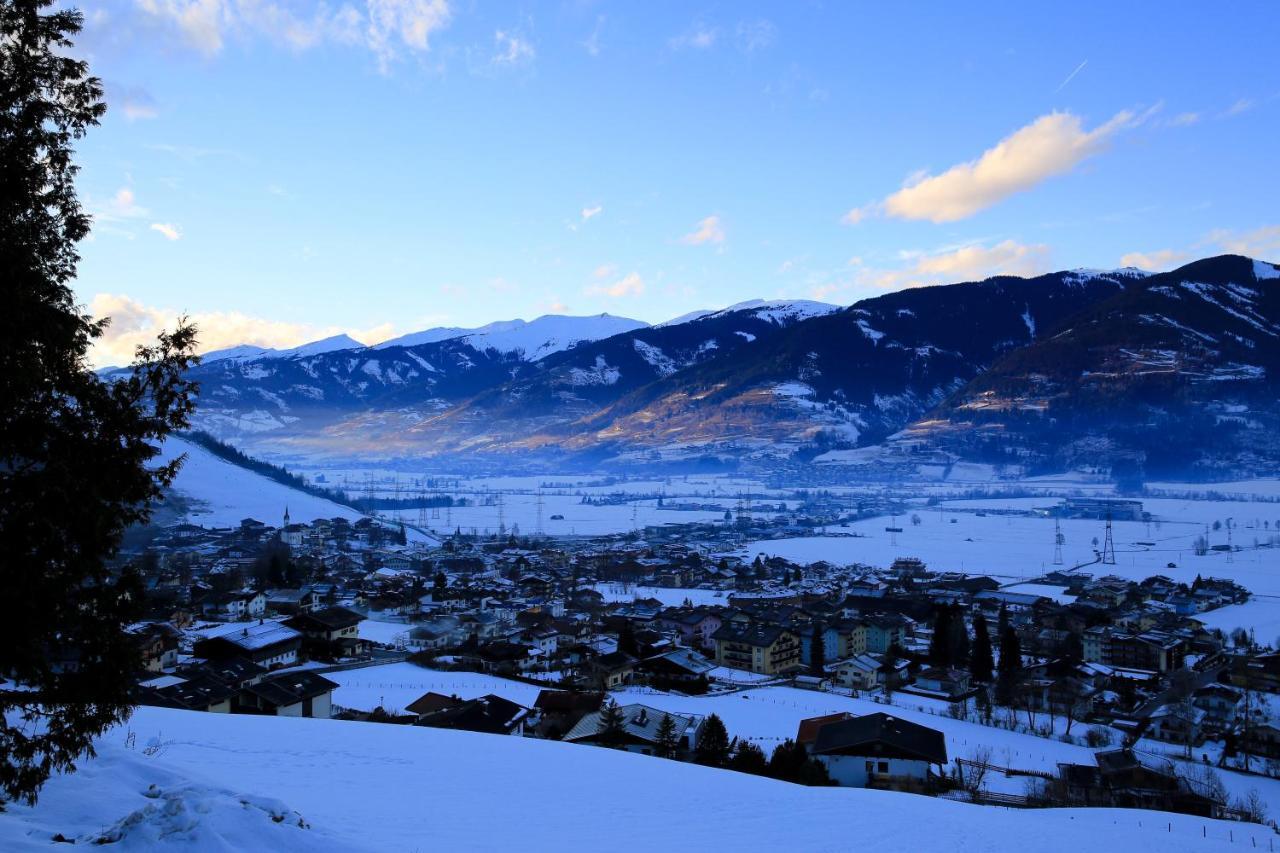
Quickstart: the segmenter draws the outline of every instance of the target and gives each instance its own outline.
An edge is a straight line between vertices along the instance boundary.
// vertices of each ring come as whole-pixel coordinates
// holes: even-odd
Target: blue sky
[[[752,298],[814,298],[840,303],[907,286],[1072,267],[1172,267],[1188,259],[1231,250],[1280,261],[1280,171],[1274,166],[1280,119],[1279,12],[1274,3],[1174,4],[594,3],[477,3],[454,0],[330,0],[324,4],[262,0],[84,0],[87,22],[78,49],[107,84],[109,115],[79,147],[82,197],[98,217],[94,237],[84,247],[77,294],[94,310],[117,318],[99,359],[113,362],[181,310],[200,321],[208,348],[243,341],[282,346],[343,330],[367,342],[431,325],[468,325],[545,313],[615,313],[650,321]]]

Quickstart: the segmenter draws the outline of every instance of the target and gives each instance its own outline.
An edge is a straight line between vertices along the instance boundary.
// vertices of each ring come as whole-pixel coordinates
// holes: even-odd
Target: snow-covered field
[[[948,717],[946,702],[902,693],[895,694],[892,706],[846,695],[777,686],[752,688],[729,694],[705,696],[680,696],[640,687],[614,693],[620,703],[637,702],[664,710],[702,715],[716,713],[723,719],[731,735],[756,741],[768,752],[784,739],[794,738],[800,719],[844,711],[858,715],[885,711],[944,732],[949,758],[970,758],[979,746],[990,746],[994,763],[1019,769],[1055,772],[1059,762],[1093,763],[1091,749],[1057,740]],[[326,674],[342,686],[334,692],[334,704],[367,711],[379,706],[392,711],[399,710],[428,691],[469,699],[492,693],[529,707],[534,703],[540,687],[485,674],[428,670],[406,662]],[[1222,771],[1222,779],[1233,797],[1239,797],[1256,788],[1275,814],[1280,814],[1280,781]],[[990,789],[1013,794],[1023,794],[1023,777],[997,777],[990,780]],[[733,670],[723,674],[745,683],[761,677]],[[1072,731],[1080,737],[1088,727],[1078,723]],[[1037,726],[1049,722],[1044,715],[1037,716]],[[1056,720],[1058,734],[1064,730],[1064,720]]]
[[[1197,575],[1231,577],[1258,594],[1280,595],[1280,548],[1265,547],[1270,535],[1280,535],[1280,505],[1239,501],[1144,500],[1144,505],[1157,519],[1152,522],[1114,521],[1115,565],[1096,564],[1096,552],[1105,535],[1105,522],[1085,519],[1062,519],[1064,566],[1054,566],[1054,521],[1048,518],[997,514],[1001,510],[1027,511],[1056,504],[1057,500],[1043,497],[944,501],[942,510],[921,508],[914,513],[920,522],[914,525],[909,514],[895,518],[902,532],[890,533],[891,517],[878,517],[827,530],[830,535],[749,542],[739,552],[741,556],[775,555],[803,563],[825,560],[837,564],[862,563],[884,567],[900,556],[920,557],[933,569],[989,575],[1012,582],[1035,577],[1053,569],[1077,566],[1094,575],[1113,574],[1138,580],[1158,573],[1189,583]],[[1241,549],[1230,562],[1222,551],[1196,556],[1192,545],[1197,537],[1206,534],[1211,545],[1226,544],[1226,519],[1233,519],[1233,543]]]
[[[236,526],[243,518],[252,517],[269,524],[279,524],[287,507],[293,522],[308,523],[318,518],[340,517],[355,520],[361,517],[360,513],[347,507],[293,489],[218,458],[203,448],[177,437],[169,437],[162,446],[162,458],[166,461],[184,453],[188,455],[172,486],[193,503],[189,518],[192,523],[207,526]]]
[[[726,605],[728,601],[726,592],[719,590],[656,587],[617,583],[596,583],[593,588],[602,594],[607,602],[629,602],[638,599],[654,598],[668,606],[680,606],[687,600],[695,606]]]
[[[1099,809],[1005,810],[896,793],[840,788],[807,788],[755,777],[592,747],[425,728],[320,720],[218,715],[145,707],[99,741],[97,758],[83,761],[79,773],[52,779],[35,808],[12,804],[0,817],[0,849],[16,852],[65,848],[52,840],[55,833],[88,845],[107,835],[125,850],[272,851],[562,850],[567,845],[593,849],[649,851],[679,847],[738,850],[961,850],[1028,853],[1097,849],[1141,852],[1229,850],[1253,837],[1265,848],[1267,829],[1157,813]],[[130,729],[138,735],[132,748],[127,739]]]

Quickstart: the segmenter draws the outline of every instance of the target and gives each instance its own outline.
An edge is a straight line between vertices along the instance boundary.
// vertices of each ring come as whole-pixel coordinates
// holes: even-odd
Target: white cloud
[[[603,211],[603,207],[599,205],[581,208],[581,216],[584,221],[591,219],[599,215]]]
[[[669,47],[673,49],[680,49],[687,48],[701,50],[709,49],[714,46],[719,36],[719,29],[699,24],[692,27],[681,34],[668,40]]]
[[[1169,249],[1163,249],[1150,252],[1131,252],[1121,256],[1120,263],[1121,267],[1133,267],[1150,271],[1163,271],[1176,267],[1189,258],[1187,252]]]
[[[535,56],[535,48],[527,41],[519,36],[500,30],[495,32],[495,53],[491,59],[495,64],[511,66],[522,65],[532,61]]]
[[[633,271],[622,277],[611,282],[603,282],[588,286],[585,290],[586,295],[595,296],[608,296],[616,298],[641,295],[645,290],[645,284],[642,278],[638,273]],[[602,267],[597,269],[595,277],[600,280],[613,272],[612,267]],[[609,270],[603,276],[601,272],[605,269]]]
[[[95,342],[91,357],[96,365],[122,365],[131,362],[137,346],[153,343],[159,331],[174,328],[181,311],[147,305],[123,294],[99,293],[89,302],[89,311],[95,318],[110,317],[111,321],[102,337]],[[197,312],[187,318],[198,327],[198,350],[204,352],[244,344],[278,348],[295,346],[346,331],[336,327],[319,327],[308,324],[268,320],[236,312]],[[369,344],[394,336],[395,330],[389,323],[374,328],[348,332],[356,339]]]
[[[1048,246],[1040,244],[1022,244],[1012,240],[1006,240],[989,247],[974,244],[936,253],[907,253],[903,256],[910,261],[909,266],[892,270],[859,269],[858,280],[880,288],[896,289],[984,279],[996,275],[1014,275],[1027,277],[1042,274],[1048,270],[1050,250]]]
[[[215,55],[222,49],[224,28],[230,23],[230,3],[226,0],[138,0],[137,5],[144,13],[162,20],[175,27],[183,40],[193,48],[207,56]]]
[[[374,54],[380,68],[385,71],[403,49],[423,53],[429,51],[431,35],[449,24],[452,14],[448,0],[368,0],[318,5],[308,14],[298,11],[296,4],[274,0],[136,0],[136,7],[145,19],[174,31],[183,42],[209,58],[221,52],[228,38],[265,38],[293,50],[305,50],[324,43],[363,47]]]
[[[748,53],[771,46],[776,37],[776,27],[769,20],[761,18],[753,21],[742,21],[737,24],[735,35],[735,43],[740,50]]]
[[[1240,115],[1251,110],[1257,104],[1251,99],[1245,98],[1241,98],[1236,101],[1226,110],[1222,113],[1222,117],[1231,117]]]
[[[178,241],[182,236],[180,228],[176,225],[168,223],[157,223],[150,224],[150,229],[159,233],[170,241]]]
[[[1068,173],[1083,161],[1101,152],[1115,132],[1140,124],[1152,111],[1139,115],[1125,110],[1091,131],[1085,130],[1079,117],[1069,113],[1050,113],[1016,131],[972,161],[956,165],[938,175],[917,175],[876,207],[856,209],[845,215],[845,222],[856,223],[875,210],[896,218],[944,223],[965,219],[1017,193],[1028,190],[1050,178]]]
[[[1280,259],[1280,225],[1268,225],[1244,232],[1231,231],[1220,229],[1210,233],[1208,241],[1215,243],[1228,253],[1243,255],[1253,258],[1271,261]]]
[[[599,15],[592,31],[582,43],[583,47],[590,56],[595,57],[600,55],[601,49],[601,37],[605,22],[605,15]]]
[[[1201,120],[1201,114],[1194,112],[1183,112],[1169,119],[1168,124],[1172,126],[1179,127],[1191,126],[1197,123]]]
[[[711,215],[701,220],[693,231],[680,238],[680,242],[689,245],[701,245],[709,243],[720,244],[725,240],[725,232],[718,215]]]

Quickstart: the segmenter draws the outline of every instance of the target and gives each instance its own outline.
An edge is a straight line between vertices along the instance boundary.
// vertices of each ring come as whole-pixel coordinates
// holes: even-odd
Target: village
[[[1157,574],[1140,581],[1066,568],[1014,583],[983,574],[938,571],[907,554],[885,567],[740,556],[725,546],[742,538],[743,515],[708,524],[559,539],[456,532],[439,540],[408,536],[402,522],[364,517],[293,522],[284,507],[279,525],[248,518],[234,527],[166,526],[121,559],[139,567],[149,618],[131,627],[145,661],[135,694],[139,704],[208,712],[331,718],[367,723],[427,726],[607,747],[809,784],[891,789],[1001,806],[1120,806],[1266,823],[1280,794],[1280,653],[1247,632],[1205,627],[1203,614],[1250,600],[1250,591],[1232,581],[1206,576],[1186,585]],[[760,723],[739,709],[764,702],[795,709]]]

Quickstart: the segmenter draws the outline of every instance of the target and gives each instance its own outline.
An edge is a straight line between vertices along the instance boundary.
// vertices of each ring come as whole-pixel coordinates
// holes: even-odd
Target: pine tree
[[[952,633],[951,628],[952,618],[952,612],[948,606],[940,606],[935,611],[932,636],[930,641],[929,656],[930,663],[936,666],[948,666],[951,662],[951,653]]]
[[[811,637],[810,660],[810,670],[812,675],[816,677],[823,677],[825,670],[825,641],[824,637],[825,631],[824,626],[820,623],[815,623]]]
[[[614,748],[620,748],[623,744],[626,736],[624,714],[616,700],[610,699],[601,709],[597,727],[598,740],[604,745]]]
[[[985,684],[990,683],[994,674],[994,658],[987,624],[985,616],[980,612],[975,615],[973,620],[974,640],[969,665],[969,670],[974,681]]]
[[[730,744],[726,727],[720,717],[713,712],[706,720],[695,751],[695,761],[700,764],[717,767],[724,766],[729,756]]]
[[[670,715],[664,714],[656,732],[654,754],[659,757],[666,758],[675,758],[679,747],[679,737],[674,720]]]
[[[1022,666],[1020,638],[1012,627],[1007,627],[1001,637],[996,689],[997,701],[1004,705],[1012,705],[1015,690]]]
[[[763,751],[759,746],[750,741],[740,740],[727,766],[730,770],[757,775],[765,775],[768,763]]]
[[[75,245],[90,233],[90,219],[77,200],[72,146],[104,115],[102,82],[90,75],[71,39],[82,26],[82,13],[68,8],[44,14],[51,0],[0,1],[0,303],[0,576],[0,600],[9,603],[0,650],[0,672],[21,689],[0,689],[0,796],[33,802],[51,773],[73,771],[79,756],[92,753],[93,738],[126,717],[131,704],[131,676],[139,663],[135,645],[123,626],[137,618],[142,592],[135,573],[108,570],[126,527],[147,522],[153,505],[176,474],[181,460],[158,464],[159,443],[169,432],[187,427],[195,387],[182,377],[194,358],[195,329],[183,323],[152,346],[139,348],[132,370],[122,380],[103,380],[89,367],[89,349],[108,324],[82,314],[71,286],[79,258]]]
[[[949,650],[952,666],[959,667],[968,664],[970,656],[970,642],[967,628],[965,624],[963,610],[957,605],[953,605],[951,619],[949,625]]]
[[[637,657],[639,653],[638,645],[633,624],[629,619],[625,619],[619,631],[618,640],[618,650],[633,657]]]

